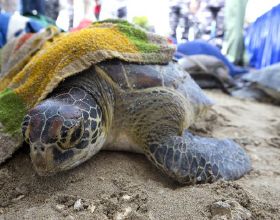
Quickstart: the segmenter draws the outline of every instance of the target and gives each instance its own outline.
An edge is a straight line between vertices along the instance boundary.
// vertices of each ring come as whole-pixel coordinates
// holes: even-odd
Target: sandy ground
[[[239,180],[231,182],[220,181],[213,184],[208,184],[192,186],[181,186],[175,183],[160,173],[141,155],[129,153],[111,152],[102,152],[87,162],[75,169],[52,177],[38,177],[32,169],[27,148],[16,153],[13,158],[0,167],[0,219],[117,219],[212,219],[280,219],[280,108],[275,106],[247,101],[241,101],[227,96],[216,91],[206,92],[218,103],[209,113],[204,121],[199,122],[191,129],[196,133],[207,136],[224,137],[231,137],[243,146],[252,158],[253,170],[247,175]]]

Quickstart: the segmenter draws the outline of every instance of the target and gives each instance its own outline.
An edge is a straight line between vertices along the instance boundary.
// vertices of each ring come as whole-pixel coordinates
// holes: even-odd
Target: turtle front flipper
[[[128,106],[125,114],[129,124],[128,126],[130,134],[134,142],[143,147],[146,156],[162,171],[177,181],[183,184],[189,184],[213,182],[219,179],[232,180],[239,178],[251,169],[250,161],[244,150],[237,144],[231,140],[221,140],[210,138],[194,136],[185,130],[194,122],[196,118],[202,115],[205,109],[201,103],[205,103],[205,98],[202,96],[189,96],[183,97],[179,94],[171,90],[162,88],[158,89],[152,89],[142,90],[141,93],[137,92],[132,92],[126,97],[125,101]]]
[[[177,181],[184,184],[209,183],[213,182],[219,179],[230,180],[234,180],[241,177],[251,169],[250,161],[249,158],[243,149],[233,141],[228,139],[221,140],[217,139],[195,136],[185,131],[184,136],[175,136],[167,137],[158,143],[150,143],[148,148],[149,150],[148,157],[155,165]]]

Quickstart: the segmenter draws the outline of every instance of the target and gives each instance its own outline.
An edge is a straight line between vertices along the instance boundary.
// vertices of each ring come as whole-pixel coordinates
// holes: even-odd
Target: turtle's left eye
[[[60,147],[63,149],[68,149],[73,147],[79,142],[83,135],[84,128],[84,124],[82,119],[80,118],[76,123],[72,123],[71,127],[66,121],[62,127],[60,133],[60,138],[58,142],[59,147]]]

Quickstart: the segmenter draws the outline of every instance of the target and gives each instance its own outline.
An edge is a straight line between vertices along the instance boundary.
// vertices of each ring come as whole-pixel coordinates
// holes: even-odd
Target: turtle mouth
[[[32,163],[34,168],[38,174],[44,176],[48,174],[46,173],[52,173],[52,171],[54,168],[54,164],[52,163],[53,157],[51,150],[52,149],[47,148],[47,150],[44,146],[36,144],[37,145],[32,146],[30,151],[30,155]]]
[[[39,176],[51,176],[56,174],[56,173],[68,170],[77,166],[81,163],[86,160],[86,154],[83,153],[82,150],[74,149],[67,149],[69,150],[62,149],[54,145],[45,146],[45,147],[40,144],[41,143],[36,143],[31,146],[30,155],[33,166],[36,172]]]
[[[36,172],[39,176],[45,176],[45,177],[49,176],[53,176],[61,172],[63,172],[73,168],[77,166],[84,161],[75,161],[75,162],[64,164],[57,166],[52,169],[45,169],[45,167],[42,167],[38,166],[33,163],[33,166]]]

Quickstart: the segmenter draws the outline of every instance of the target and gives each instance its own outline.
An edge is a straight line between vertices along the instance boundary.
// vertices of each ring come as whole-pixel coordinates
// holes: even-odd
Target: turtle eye
[[[83,135],[84,127],[84,125],[83,120],[79,119],[81,120],[74,122],[72,122],[70,126],[69,123],[66,121],[62,127],[60,133],[60,139],[58,142],[58,146],[62,148],[63,149],[68,149],[73,147],[79,142]]]
[[[22,124],[21,128],[22,126],[22,134],[24,138],[24,139],[28,144],[30,143],[30,139],[29,136],[30,130],[29,126],[30,120],[31,119],[29,115],[26,115],[23,120]]]

